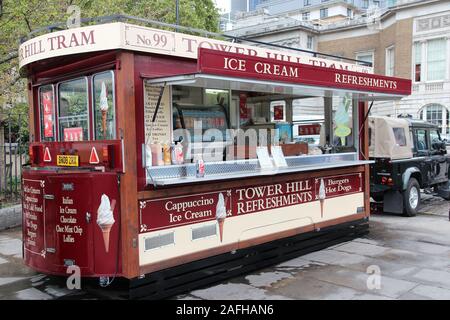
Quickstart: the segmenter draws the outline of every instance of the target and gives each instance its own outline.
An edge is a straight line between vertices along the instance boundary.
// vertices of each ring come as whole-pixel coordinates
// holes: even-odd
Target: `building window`
[[[390,47],[386,49],[386,69],[385,71],[387,76],[394,76],[395,68],[395,49],[394,47]]]
[[[380,7],[380,1],[373,1],[373,5],[377,7]]]
[[[422,108],[419,113],[420,119],[427,121],[439,126],[441,133],[445,135],[449,133],[450,125],[450,118],[448,109],[443,106],[439,104],[429,104]]]
[[[414,43],[414,81],[416,82],[420,82],[422,78],[422,43],[418,42]]]
[[[366,9],[369,7],[369,1],[367,0],[363,0],[362,2],[362,6],[365,10]]]
[[[304,6],[307,6],[311,5],[311,0],[304,0]]]
[[[431,40],[427,42],[427,81],[444,80],[446,71],[446,43],[445,39],[434,39],[436,40]]]
[[[320,10],[320,17],[321,19],[329,17],[328,16],[328,8],[323,8],[321,9]]]
[[[347,8],[347,17],[350,17],[351,19],[352,15],[352,10],[349,8]]]
[[[358,60],[367,62],[372,64],[372,68],[374,65],[374,53],[372,52],[364,52],[360,53],[357,53],[355,59]],[[363,64],[361,63],[357,63],[361,65]]]
[[[307,49],[313,49],[313,44],[314,46],[313,40],[313,36],[309,35],[307,37]]]
[[[310,13],[308,12],[303,12],[302,15],[302,20],[304,21],[308,21],[310,17]]]

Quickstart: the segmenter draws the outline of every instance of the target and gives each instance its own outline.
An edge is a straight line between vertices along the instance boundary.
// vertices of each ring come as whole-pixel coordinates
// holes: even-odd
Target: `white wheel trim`
[[[412,209],[416,209],[418,205],[419,199],[419,190],[416,188],[418,187],[412,186],[409,193],[409,204]]]

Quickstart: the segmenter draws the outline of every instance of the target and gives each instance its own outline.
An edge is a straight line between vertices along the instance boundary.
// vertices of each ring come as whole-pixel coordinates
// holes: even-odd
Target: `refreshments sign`
[[[339,88],[353,90],[370,91],[389,94],[407,95],[411,94],[411,80],[336,69],[325,68],[299,63],[288,61],[281,61],[274,59],[251,56],[239,54],[235,54],[199,48],[198,71],[202,73],[241,78],[264,80],[299,84],[304,85]]]

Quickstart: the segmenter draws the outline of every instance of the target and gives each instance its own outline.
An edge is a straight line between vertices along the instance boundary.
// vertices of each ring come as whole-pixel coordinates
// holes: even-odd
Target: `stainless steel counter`
[[[164,166],[156,166],[147,168],[147,184],[158,186],[163,186],[207,182],[205,181],[227,180],[263,176],[268,176],[291,173],[354,166],[373,163],[373,161],[367,161],[355,160],[358,154],[354,153],[344,153],[340,154],[333,154],[291,157],[286,157],[287,167],[267,169],[261,169],[257,159],[230,161],[221,162],[205,163],[205,176],[202,178],[196,178],[196,168],[195,164],[191,164]]]

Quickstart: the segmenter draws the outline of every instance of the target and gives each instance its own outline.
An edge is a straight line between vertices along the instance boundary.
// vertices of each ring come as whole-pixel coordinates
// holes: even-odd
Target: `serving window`
[[[143,147],[145,160],[145,164],[148,183],[162,185],[201,181],[196,176],[197,159],[201,158],[205,161],[206,174],[202,181],[308,170],[355,165],[359,163],[358,152],[358,126],[358,102],[353,95],[342,92],[320,96],[313,96],[309,94],[277,92],[273,90],[250,90],[223,87],[208,87],[160,82],[145,81],[144,87],[145,133],[146,139]],[[167,162],[164,157],[174,157],[173,147],[182,144],[183,159],[180,163],[171,159]],[[263,168],[264,157],[270,159],[264,163],[271,169]],[[262,152],[266,148],[267,153]]]

